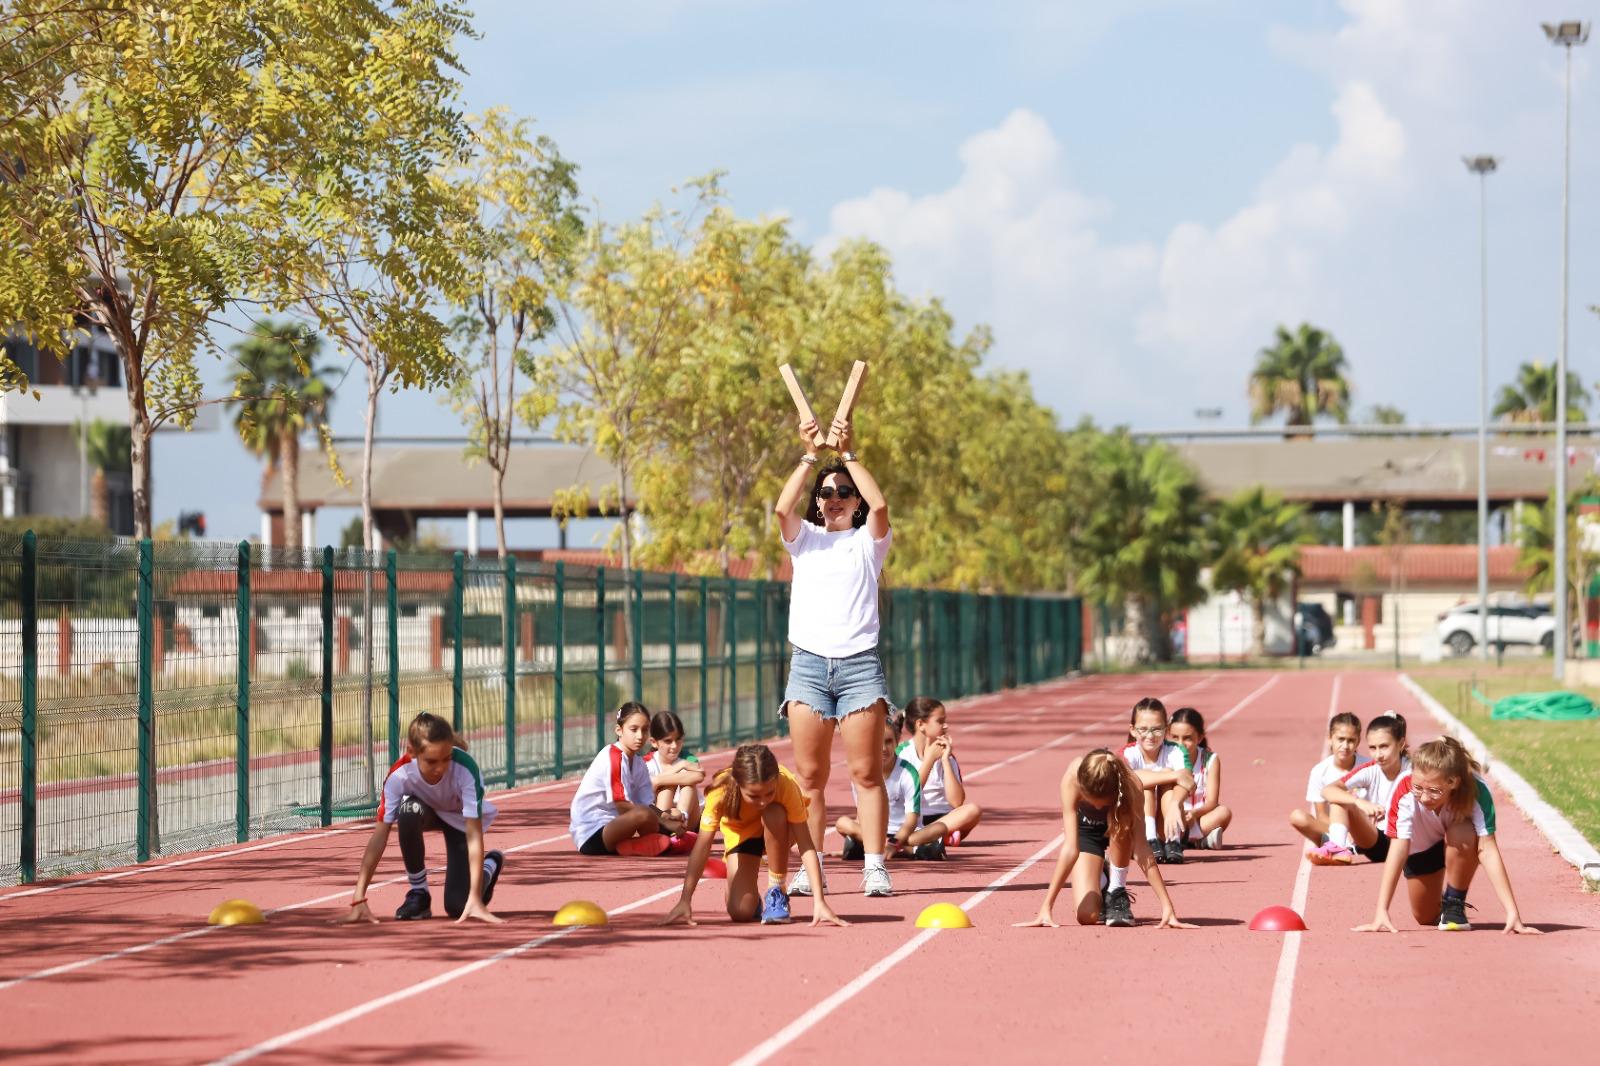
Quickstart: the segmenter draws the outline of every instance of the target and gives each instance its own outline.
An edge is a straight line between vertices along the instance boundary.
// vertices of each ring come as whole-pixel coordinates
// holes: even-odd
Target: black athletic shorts
[[[595,832],[579,848],[580,854],[587,856],[603,856],[616,854],[615,850],[607,847],[604,841],[603,829]]]
[[[949,810],[937,812],[924,812],[921,816],[920,827],[926,827],[943,817],[951,813]]]
[[[764,836],[760,835],[742,841],[725,854],[735,854],[750,855],[759,857],[764,854],[765,846]]]
[[[1404,865],[1404,875],[1408,878],[1419,878],[1439,872],[1445,865],[1445,852],[1444,841],[1440,840],[1425,850],[1409,854]]]
[[[1080,814],[1078,821],[1078,846],[1080,854],[1093,855],[1104,859],[1109,845],[1108,823],[1092,820]]]
[[[1372,847],[1364,848],[1358,845],[1354,848],[1358,853],[1370,861],[1376,863],[1382,863],[1386,860],[1390,845],[1390,838],[1385,834],[1380,832]]]

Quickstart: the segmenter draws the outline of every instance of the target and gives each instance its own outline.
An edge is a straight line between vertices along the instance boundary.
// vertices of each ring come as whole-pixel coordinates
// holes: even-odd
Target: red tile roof
[[[1398,554],[1402,579],[1410,586],[1469,587],[1476,583],[1478,553],[1476,545],[1408,545],[1397,549],[1379,546],[1364,546],[1346,550],[1339,547],[1316,545],[1301,548],[1301,584],[1348,587],[1364,580],[1387,585],[1392,579],[1392,566]],[[1514,546],[1494,546],[1488,550],[1489,581],[1494,584],[1511,585],[1524,583],[1528,575],[1517,563],[1518,549]]]

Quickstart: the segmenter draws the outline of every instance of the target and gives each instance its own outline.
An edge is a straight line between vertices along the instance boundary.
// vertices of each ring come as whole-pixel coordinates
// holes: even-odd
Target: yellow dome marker
[[[246,900],[240,899],[232,899],[222,903],[212,910],[208,918],[208,924],[215,926],[251,925],[264,923],[266,919],[259,907]]]
[[[608,924],[608,917],[604,909],[591,901],[583,900],[575,900],[564,905],[557,911],[552,920],[552,924],[559,926],[604,926]]]
[[[915,923],[918,928],[963,929],[972,927],[972,922],[966,913],[958,906],[948,903],[935,903],[922,910]]]

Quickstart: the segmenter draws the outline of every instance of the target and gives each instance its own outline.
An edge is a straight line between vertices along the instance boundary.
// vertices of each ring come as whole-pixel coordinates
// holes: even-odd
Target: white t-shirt
[[[885,778],[885,788],[889,802],[888,831],[890,836],[896,836],[909,814],[914,829],[921,818],[921,789],[917,767],[899,757],[893,768]],[[856,789],[852,782],[852,796],[856,796]]]
[[[1180,745],[1169,741],[1164,741],[1159,752],[1154,760],[1148,760],[1137,743],[1129,744],[1123,750],[1123,759],[1132,770],[1170,770],[1174,771],[1190,769],[1187,753]]]
[[[784,549],[794,558],[788,639],[795,647],[826,658],[842,658],[876,648],[879,634],[878,579],[892,541],[892,529],[880,540],[874,540],[866,526],[839,532],[830,532],[803,520],[794,541],[783,540]]]
[[[1326,786],[1338,780],[1349,772],[1336,764],[1335,757],[1330,754],[1312,768],[1308,780],[1306,795],[1306,802],[1310,804],[1324,803],[1323,791]]]
[[[1211,767],[1219,764],[1219,755],[1206,749],[1199,749],[1201,764],[1194,767],[1192,773],[1195,783],[1194,791],[1186,798],[1184,804],[1187,809],[1196,810],[1206,802],[1207,786],[1207,776]]]
[[[935,758],[930,767],[926,780],[921,782],[921,809],[934,817],[951,811],[953,805],[947,796],[947,785],[942,760]],[[904,762],[908,762],[914,770],[920,768],[922,757],[917,754],[914,741],[906,740],[898,749]],[[959,781],[961,774],[958,759],[952,754],[950,758],[951,765]]]
[[[1408,773],[1397,781],[1388,809],[1385,831],[1390,838],[1410,840],[1411,854],[1423,851],[1444,839],[1448,828],[1457,819],[1448,807],[1436,813],[1418,804],[1411,790],[1412,776]],[[1476,837],[1483,837],[1495,834],[1496,816],[1492,794],[1483,778],[1473,775],[1476,789],[1475,801],[1472,810],[1472,823]]]
[[[696,756],[686,753],[681,754],[677,762],[668,767],[660,761],[659,752],[652,752],[645,760],[646,769],[652,779],[663,773],[683,767],[699,769],[699,761]],[[674,806],[687,808],[692,800],[700,797],[700,787],[695,785],[684,785],[675,787],[672,801]],[[655,786],[652,782],[652,794]]]
[[[480,818],[482,828],[487,829],[497,814],[497,808],[484,798],[484,787],[481,774],[475,761],[465,750],[454,748],[450,766],[437,784],[430,784],[422,776],[419,765],[414,761],[403,761],[391,770],[384,783],[381,817],[385,824],[395,824],[402,799],[407,796],[413,797],[433,810],[442,822],[458,830],[465,831],[467,818]]]
[[[618,743],[612,743],[598,753],[580,782],[571,804],[569,832],[576,846],[581,848],[586,841],[618,816],[617,801],[641,805],[650,805],[654,798],[651,778],[643,757],[625,753]]]
[[[1383,809],[1387,810],[1398,782],[1410,773],[1411,766],[1408,758],[1402,757],[1399,770],[1394,781],[1388,779],[1377,761],[1370,761],[1359,766],[1340,777],[1337,781],[1354,796],[1366,800]]]

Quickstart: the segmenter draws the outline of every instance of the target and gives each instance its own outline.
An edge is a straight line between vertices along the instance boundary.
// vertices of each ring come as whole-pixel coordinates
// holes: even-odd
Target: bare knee
[[[1303,810],[1298,809],[1290,813],[1289,820],[1292,827],[1298,830],[1305,830],[1309,828],[1311,823],[1309,815]]]
[[[728,913],[731,921],[744,923],[753,922],[759,917],[760,907],[759,901],[753,895],[744,895],[728,902]]]

